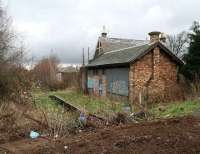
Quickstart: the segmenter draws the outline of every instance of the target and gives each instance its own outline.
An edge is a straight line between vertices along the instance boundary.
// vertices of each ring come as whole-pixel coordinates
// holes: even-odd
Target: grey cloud
[[[51,0],[4,0],[8,7],[10,15],[13,17],[14,25],[18,31],[24,33],[26,37],[25,38],[30,52],[29,55],[34,55],[37,57],[41,57],[49,54],[50,50],[53,49],[60,58],[63,63],[80,63],[81,61],[82,48],[90,46],[91,50],[94,50],[97,39],[100,34],[102,26],[105,24],[109,31],[109,36],[118,37],[142,39],[146,39],[148,32],[154,30],[160,30],[170,34],[179,32],[183,30],[187,30],[194,20],[200,20],[199,16],[200,12],[199,8],[200,4],[200,0],[170,0],[166,1],[152,0],[151,1],[147,0],[59,0],[55,1]]]

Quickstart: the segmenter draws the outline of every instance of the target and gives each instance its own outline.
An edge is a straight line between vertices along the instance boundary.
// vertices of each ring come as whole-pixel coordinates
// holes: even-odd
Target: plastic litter
[[[79,119],[81,122],[85,122],[86,121],[86,117],[85,117],[84,113],[80,113],[80,115]]]
[[[40,135],[38,132],[32,131],[30,133],[30,138],[35,139],[39,137]]]
[[[87,122],[87,118],[85,114],[84,113],[80,113],[79,120],[80,127],[84,127],[85,126]]]

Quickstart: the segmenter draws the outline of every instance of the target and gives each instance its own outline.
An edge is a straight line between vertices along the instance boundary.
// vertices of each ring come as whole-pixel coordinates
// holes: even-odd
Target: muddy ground
[[[107,128],[102,129],[94,130],[90,132],[82,132],[74,136],[69,137],[61,139],[57,139],[39,138],[34,140],[27,138],[20,138],[15,141],[11,141],[4,143],[0,145],[0,153],[4,153],[33,154],[61,154],[63,153],[72,154],[132,154],[136,153],[153,154],[157,153],[160,154],[181,153],[195,154],[200,153],[200,119],[192,117],[186,117],[182,118],[176,118],[167,120],[163,120],[154,122],[145,122],[136,124],[115,126],[111,126]]]

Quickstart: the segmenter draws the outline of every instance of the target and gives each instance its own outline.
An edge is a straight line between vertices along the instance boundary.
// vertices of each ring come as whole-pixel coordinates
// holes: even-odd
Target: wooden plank
[[[62,98],[58,96],[54,95],[50,95],[49,97],[53,100],[54,100],[59,103],[59,104],[65,106],[63,107],[67,108],[68,111],[74,111],[83,112],[81,110],[76,107],[74,107],[71,103],[67,102]]]
[[[56,95],[50,95],[49,97],[54,100],[55,100],[60,104],[67,108],[69,112],[70,111],[76,111],[80,113],[85,113],[89,116],[94,117],[100,120],[105,121],[107,120],[105,118],[98,115],[97,115],[90,113],[84,109],[82,109],[69,102],[65,102],[67,101],[65,100],[61,97]]]

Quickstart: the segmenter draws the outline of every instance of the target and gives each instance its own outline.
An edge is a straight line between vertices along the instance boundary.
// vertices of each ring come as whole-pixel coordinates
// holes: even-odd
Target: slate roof
[[[58,68],[58,72],[62,73],[69,72],[78,72],[77,68],[72,66],[67,66],[69,67],[60,67]]]
[[[131,47],[126,48],[118,50],[111,51],[103,54],[99,56],[90,62],[87,66],[88,67],[106,65],[113,64],[117,64],[128,63],[132,61],[132,60],[136,58],[142,53],[149,48],[149,44],[144,44],[146,45],[143,45]]]
[[[103,52],[108,52],[110,51],[122,49],[135,46],[145,44],[149,42],[148,40],[143,40],[127,39],[115,38],[111,38],[105,37],[107,38],[101,37],[100,36],[99,40],[101,43],[102,49],[103,47]]]
[[[136,60],[140,58],[146,54],[147,52],[151,50],[157,46],[159,46],[167,53],[179,64],[183,64],[183,61],[181,60],[176,56],[164,45],[160,42],[157,42],[152,44],[146,43],[147,44],[138,45],[130,47],[117,50],[113,50],[102,54],[91,61],[90,62],[86,67],[96,67],[110,65],[114,65],[127,64]]]

